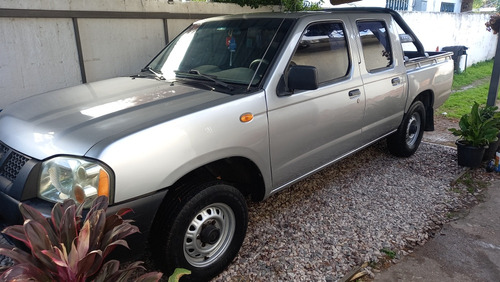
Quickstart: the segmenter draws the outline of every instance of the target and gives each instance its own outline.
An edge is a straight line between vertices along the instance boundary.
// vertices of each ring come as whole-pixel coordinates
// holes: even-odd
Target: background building
[[[438,0],[361,0],[363,1],[358,1],[345,5],[355,6],[378,7],[385,7],[400,11],[412,11],[435,12],[445,12],[458,13],[472,10],[472,4],[473,0],[444,0],[446,1]],[[331,7],[329,4],[327,6]]]

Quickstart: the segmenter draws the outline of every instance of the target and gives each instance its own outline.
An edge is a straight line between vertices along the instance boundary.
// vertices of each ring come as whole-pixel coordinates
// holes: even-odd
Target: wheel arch
[[[425,90],[417,95],[413,100],[408,106],[408,110],[412,104],[416,101],[420,101],[424,104],[425,110],[425,117],[424,130],[427,131],[433,131],[434,129],[434,92],[431,90]]]
[[[259,168],[253,161],[247,158],[234,156],[216,160],[193,169],[178,179],[177,181],[167,188],[168,191],[162,202],[168,201],[168,198],[173,198],[178,191],[193,185],[207,183],[205,182],[220,181],[225,182],[233,186],[237,189],[245,196],[251,196],[252,200],[257,201],[264,200],[266,188],[264,177]]]
[[[257,165],[249,159],[244,157],[227,157],[229,158],[220,159],[204,165],[191,171],[178,180],[171,188],[178,189],[187,184],[200,184],[209,181],[222,181],[231,184],[241,192],[245,196],[251,196],[253,200],[261,200],[264,198],[265,188],[264,178]]]

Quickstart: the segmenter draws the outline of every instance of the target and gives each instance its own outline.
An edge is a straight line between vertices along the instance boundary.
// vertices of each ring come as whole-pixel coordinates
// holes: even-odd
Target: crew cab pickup
[[[245,237],[248,219],[246,197],[260,201],[327,166],[386,137],[390,153],[403,157],[411,156],[419,146],[424,130],[433,130],[433,111],[449,97],[453,76],[453,61],[449,52],[426,52],[415,35],[399,15],[393,10],[374,8],[328,10],[313,12],[252,14],[223,16],[195,22],[171,42],[137,75],[94,82],[38,95],[14,103],[0,112],[0,214],[5,225],[22,223],[17,204],[24,202],[48,216],[53,203],[72,198],[79,203],[103,195],[109,196],[110,213],[127,206],[135,211],[133,218],[150,244],[156,262],[168,273],[178,266],[192,271],[191,279],[204,280],[219,274],[235,257]]]

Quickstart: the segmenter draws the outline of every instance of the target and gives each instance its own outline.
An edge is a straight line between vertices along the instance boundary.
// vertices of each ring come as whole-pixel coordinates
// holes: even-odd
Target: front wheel
[[[156,261],[163,270],[171,274],[175,268],[181,267],[190,270],[192,274],[184,277],[190,280],[197,281],[208,280],[222,271],[236,256],[243,242],[246,232],[248,220],[247,208],[245,198],[235,187],[218,182],[213,184],[197,185],[178,192],[163,204],[154,224],[151,248]]]
[[[414,154],[418,148],[424,133],[425,117],[425,105],[420,101],[415,101],[409,109],[397,131],[387,138],[388,148],[393,155],[400,157],[408,157]]]

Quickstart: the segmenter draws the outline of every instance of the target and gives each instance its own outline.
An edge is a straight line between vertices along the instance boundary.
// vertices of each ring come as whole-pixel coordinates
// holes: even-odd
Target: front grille
[[[28,162],[29,158],[18,153],[10,149],[9,147],[2,143],[0,143],[0,162],[1,160],[0,169],[0,176],[2,176],[13,183],[14,181],[24,165]]]
[[[29,159],[15,152],[12,152],[5,163],[2,166],[0,171],[0,175],[4,177],[13,182],[15,180],[21,169],[25,164],[28,160]]]
[[[9,148],[3,144],[1,142],[0,144],[0,160],[4,157],[5,153],[6,155],[9,150]]]

